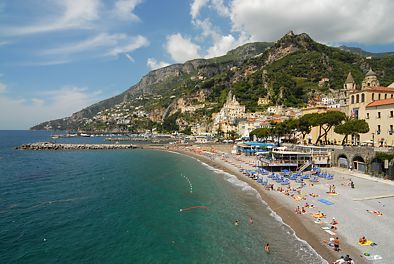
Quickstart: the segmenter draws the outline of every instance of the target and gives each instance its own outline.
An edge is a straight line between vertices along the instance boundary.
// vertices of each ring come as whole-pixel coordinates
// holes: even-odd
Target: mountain
[[[119,95],[97,103],[74,114],[70,117],[44,122],[31,129],[47,129],[118,130],[140,131],[155,128],[166,131],[180,130],[190,132],[191,127],[210,126],[212,114],[220,110],[230,89],[241,104],[245,105],[248,111],[260,111],[265,109],[257,104],[259,98],[268,97],[272,104],[281,104],[287,106],[302,106],[312,97],[318,94],[326,94],[333,90],[342,88],[348,72],[352,72],[355,82],[360,83],[371,66],[377,74],[382,85],[387,85],[394,81],[394,56],[388,56],[368,58],[341,48],[330,47],[316,42],[304,33],[298,35],[290,32],[274,43],[264,42],[249,43],[235,49],[220,57],[208,59],[197,59],[151,71],[136,84]],[[323,78],[329,78],[328,82],[320,82]]]
[[[389,52],[375,53],[366,51],[360,48],[354,47],[342,46],[338,47],[342,50],[355,54],[366,57],[377,57],[377,58],[389,56],[393,56],[394,54],[394,52]]]

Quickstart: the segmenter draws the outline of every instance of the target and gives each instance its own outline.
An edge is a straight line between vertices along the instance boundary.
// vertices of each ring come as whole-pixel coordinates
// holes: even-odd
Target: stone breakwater
[[[25,144],[20,146],[15,149],[24,150],[105,150],[126,149],[131,149],[140,148],[135,145],[129,144],[60,144],[48,142],[37,142],[39,143]]]

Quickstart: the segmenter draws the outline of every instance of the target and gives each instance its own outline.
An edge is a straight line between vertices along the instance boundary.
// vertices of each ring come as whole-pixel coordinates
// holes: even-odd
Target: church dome
[[[376,76],[376,73],[370,68],[371,69],[367,72],[366,76]]]

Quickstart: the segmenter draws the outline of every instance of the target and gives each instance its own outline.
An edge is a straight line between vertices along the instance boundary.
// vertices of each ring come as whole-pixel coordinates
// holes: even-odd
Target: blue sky
[[[373,1],[367,0],[318,0],[112,0],[0,0],[0,129],[26,129],[43,121],[67,116],[98,101],[120,93],[130,87],[151,70],[175,63],[180,63],[193,58],[219,56],[242,44],[253,41],[275,41],[291,29],[297,33],[305,32],[318,41],[332,45],[350,44],[371,51],[394,51],[394,21],[391,16],[394,5],[390,0]]]

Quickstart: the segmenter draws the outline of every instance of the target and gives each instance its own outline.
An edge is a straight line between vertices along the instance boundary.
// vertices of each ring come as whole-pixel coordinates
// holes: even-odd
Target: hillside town
[[[226,139],[249,138],[251,132],[259,128],[270,127],[289,119],[296,119],[308,114],[338,111],[346,114],[347,118],[365,120],[368,124],[370,130],[366,133],[353,134],[347,143],[353,145],[394,146],[394,121],[394,106],[394,83],[386,87],[380,85],[377,75],[371,68],[366,74],[360,86],[355,81],[350,71],[341,89],[332,91],[327,95],[313,97],[304,108],[286,107],[279,105],[273,105],[268,97],[258,99],[258,105],[265,107],[265,111],[255,112],[247,112],[245,106],[238,102],[236,96],[229,92],[226,101],[220,111],[212,114],[211,123],[204,124],[200,123],[191,124],[191,131],[194,136],[202,136],[217,137]],[[115,124],[126,130],[132,128],[131,119],[148,118],[153,121],[159,121],[163,114],[154,116],[153,112],[146,111],[142,105],[134,106],[129,102],[123,102],[110,109],[99,112],[91,119],[87,119],[85,123],[100,122],[104,124]],[[177,100],[177,106],[180,112],[192,112],[205,107],[204,96],[200,96],[196,105],[188,103],[181,98]],[[297,134],[296,137],[299,143],[324,143],[316,142],[319,132],[319,128],[315,127],[306,135]],[[338,144],[342,143],[343,135],[335,133],[332,128],[327,135],[327,139],[330,144]],[[328,78],[323,78],[320,83],[330,82]],[[182,126],[182,121],[177,120],[178,125]]]

